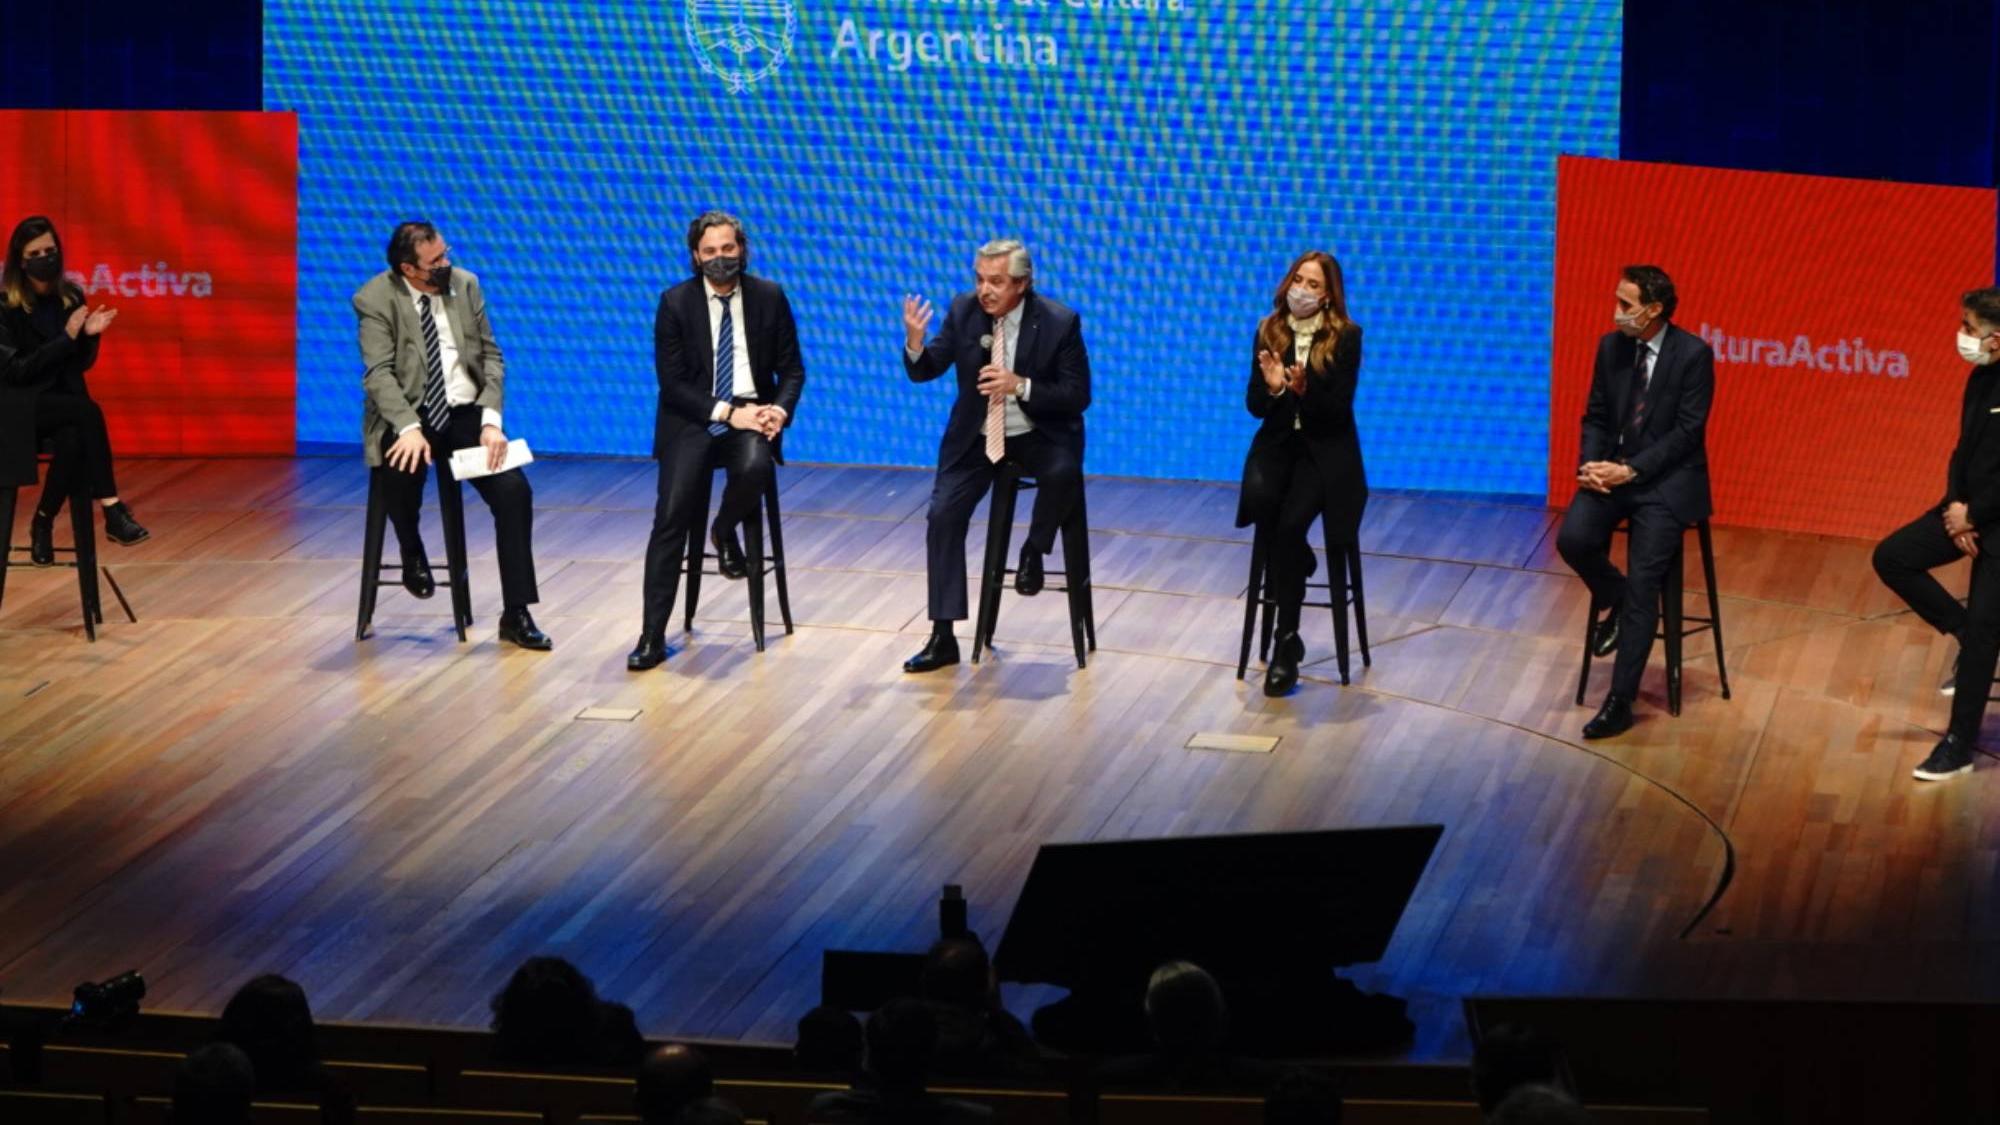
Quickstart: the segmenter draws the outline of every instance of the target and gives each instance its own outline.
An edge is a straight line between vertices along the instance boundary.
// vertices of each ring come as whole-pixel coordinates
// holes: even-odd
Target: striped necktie
[[[1005,455],[1005,407],[1004,396],[996,395],[989,398],[985,424],[985,452],[990,462],[997,464],[1003,460]],[[1006,370],[1005,317],[993,321],[989,364],[994,367]]]
[[[450,408],[447,399],[439,331],[432,309],[430,294],[420,294],[418,302],[426,349],[427,371],[422,403],[422,417],[436,435],[445,433],[449,424]]]
[[[728,296],[716,294],[715,299],[722,302],[721,320],[716,339],[713,393],[716,398],[723,401],[732,401],[734,392],[733,319]],[[710,424],[708,429],[712,436],[720,436],[726,433],[730,427],[724,422],[717,421]]]
[[[1640,340],[1635,355],[1633,402],[1624,443],[1627,448],[1636,450],[1643,438],[1650,378],[1648,361],[1652,351],[1646,342]]]

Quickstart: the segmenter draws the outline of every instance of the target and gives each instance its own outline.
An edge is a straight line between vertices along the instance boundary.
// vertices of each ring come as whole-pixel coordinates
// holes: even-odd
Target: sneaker
[[[103,509],[106,536],[122,546],[130,546],[148,539],[151,534],[134,519],[129,506],[121,502]]]
[[[1936,746],[1927,758],[1912,773],[1917,780],[1934,781],[1943,780],[1973,770],[1974,762],[1971,748],[1952,734],[1947,734]]]
[[[1948,697],[1954,697],[1959,660],[1955,655],[1950,670],[1939,686],[1938,691],[1941,696]]]

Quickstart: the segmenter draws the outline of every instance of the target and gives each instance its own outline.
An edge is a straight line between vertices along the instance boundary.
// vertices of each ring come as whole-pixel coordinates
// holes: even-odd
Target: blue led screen
[[[1038,288],[1080,310],[1095,374],[1086,469],[1094,473],[1235,480],[1254,422],[1242,408],[1252,331],[1296,253],[1317,246],[1339,257],[1367,343],[1357,415],[1375,486],[1540,494],[1545,480],[1556,154],[1617,155],[1621,0],[1548,0],[1538,3],[1155,0],[674,0],[526,4],[388,0],[266,0],[265,107],[300,113],[299,440],[357,442],[360,388],[350,293],[378,269],[397,220],[429,217],[484,284],[508,370],[508,429],[544,452],[643,454],[650,446],[655,397],[650,331],[659,290],[687,276],[686,221],[712,205],[739,213],[751,233],[751,269],[786,286],[798,317],[809,383],[786,452],[796,460],[929,466],[953,391],[950,380],[915,387],[902,375],[900,298],[918,292],[942,306],[970,282],[972,250],[991,236],[1020,235],[1034,250]]]

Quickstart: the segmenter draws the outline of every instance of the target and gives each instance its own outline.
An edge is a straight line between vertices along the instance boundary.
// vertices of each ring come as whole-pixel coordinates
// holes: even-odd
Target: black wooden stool
[[[1663,583],[1661,624],[1654,638],[1665,642],[1668,682],[1669,713],[1677,717],[1681,711],[1682,661],[1685,638],[1706,631],[1712,632],[1722,698],[1732,698],[1726,668],[1711,530],[1708,520],[1701,520],[1683,529],[1682,545],[1677,547]],[[1697,531],[1708,600],[1708,616],[1685,615],[1683,604],[1684,582],[1684,544],[1686,530]],[[1601,605],[1593,598],[1587,620],[1576,704],[1585,705],[1593,653],[1592,640],[1600,623],[1600,616],[1616,608]],[[1621,520],[1615,531],[1629,533],[1629,523]]]
[[[450,589],[455,631],[459,642],[467,641],[467,630],[473,623],[468,576],[462,485],[450,472],[448,458],[434,459],[438,489],[438,504],[446,555],[446,575],[435,584]],[[401,564],[383,564],[382,559],[387,521],[387,498],[381,486],[382,473],[397,471],[385,465],[371,469],[366,515],[360,596],[355,637],[358,642],[368,637],[380,587],[401,584]],[[384,582],[384,572],[393,572],[393,578]]]
[[[1354,611],[1354,625],[1364,667],[1372,666],[1367,632],[1361,558],[1358,542],[1343,545],[1328,544],[1326,551],[1328,571],[1325,581],[1307,581],[1307,599],[1301,602],[1301,608],[1326,608],[1331,610],[1335,642],[1336,662],[1342,686],[1350,683],[1348,609],[1351,604]],[[1268,662],[1277,604],[1264,589],[1268,571],[1268,552],[1264,523],[1258,523],[1253,538],[1250,570],[1245,593],[1245,612],[1239,653],[1238,680],[1246,676],[1253,631],[1259,632],[1258,657]],[[1326,590],[1325,601],[1311,600],[1311,590]],[[1257,627],[1261,608],[1261,630]]]
[[[1037,488],[1037,483],[1019,464],[1003,463],[996,472],[989,501],[989,522],[982,574],[980,598],[973,639],[972,661],[979,664],[982,650],[991,648],[997,625],[1002,589],[1016,572],[1008,564],[1011,552],[1011,537],[1019,492]],[[1045,584],[1044,589],[1065,593],[1076,662],[1079,669],[1087,667],[1086,652],[1096,649],[1094,615],[1090,570],[1087,512],[1083,493],[1080,488],[1076,508],[1060,528],[1064,570],[1045,570],[1045,579],[1061,579],[1061,585]]]
[[[757,651],[765,652],[765,576],[774,575],[780,612],[786,636],[794,633],[785,566],[778,484],[774,472],[765,490],[760,519],[755,512],[742,526],[742,544],[745,556],[747,593],[753,639]],[[704,575],[722,576],[719,569],[705,570],[709,555],[709,517],[713,475],[710,488],[702,491],[698,507],[689,525],[682,570],[686,576],[684,630],[692,632]],[[767,527],[772,551],[765,557],[763,543]]]
[[[72,556],[68,561],[57,561],[54,566],[76,570],[82,614],[87,640],[96,641],[96,627],[104,622],[98,578],[100,574],[111,587],[128,619],[136,625],[137,619],[129,602],[109,570],[97,563],[93,502],[81,473],[77,473],[66,500],[70,513],[74,546],[67,548],[55,547],[54,554]],[[0,602],[4,601],[6,571],[13,568],[38,568],[34,563],[13,561],[16,554],[28,555],[30,548],[11,544],[12,526],[17,513],[19,488],[0,488],[0,526],[10,538],[4,566],[0,566]],[[49,464],[53,458],[52,446],[45,442],[37,457],[38,464]]]

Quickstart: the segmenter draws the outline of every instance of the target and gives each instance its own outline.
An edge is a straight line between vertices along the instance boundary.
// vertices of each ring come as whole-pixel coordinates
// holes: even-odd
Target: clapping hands
[[[1287,367],[1279,362],[1275,354],[1268,350],[1259,350],[1257,357],[1260,372],[1270,394],[1277,395],[1290,388],[1294,393],[1303,393],[1306,379],[1303,367],[1297,364]]]
[[[80,305],[72,311],[66,323],[65,330],[69,337],[74,339],[82,335],[94,336],[102,333],[117,316],[117,310],[108,306],[100,305],[94,310],[87,305]]]

